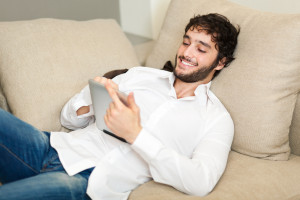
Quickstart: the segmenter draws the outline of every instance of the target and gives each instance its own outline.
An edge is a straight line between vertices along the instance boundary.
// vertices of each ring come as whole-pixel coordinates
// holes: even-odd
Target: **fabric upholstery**
[[[9,109],[4,93],[3,95],[1,84],[0,87],[0,108],[5,109],[3,110],[9,111]]]
[[[88,79],[101,75],[110,70],[122,68],[129,68],[139,64],[136,55],[132,46],[117,23],[113,20],[106,20],[76,21],[49,19],[40,19],[36,20],[11,22],[0,22],[0,77],[2,88],[10,108],[13,114],[31,124],[42,130],[53,131],[57,131],[62,129],[59,121],[61,108],[69,99],[83,88],[88,83]]]
[[[298,94],[298,96],[295,109],[294,112],[291,128],[290,133],[290,144],[292,151],[293,154],[300,156],[300,94]],[[299,78],[300,80],[300,77]]]
[[[145,64],[146,60],[150,53],[153,48],[154,44],[155,46],[155,41],[149,41],[147,42],[135,45],[134,46],[135,51],[139,60],[140,63],[143,67]]]
[[[240,25],[241,30],[235,55],[236,59],[228,68],[224,69],[216,79],[212,82],[212,90],[220,99],[231,114],[235,124],[235,134],[232,149],[243,154],[255,157],[274,160],[287,160],[290,154],[289,139],[289,130],[297,95],[300,89],[300,44],[300,14],[279,14],[269,13],[253,10],[225,0],[188,0],[184,1],[178,0],[173,0],[170,5],[165,21],[156,45],[147,60],[146,66],[160,68],[168,59],[173,62],[178,48],[182,40],[184,29],[190,18],[197,14],[219,13],[225,15],[235,24]],[[184,8],[184,12],[180,11]]]
[[[300,195],[299,191],[300,185],[300,156],[291,155],[289,161],[273,161],[255,158],[243,155],[232,151],[229,156],[228,164],[225,172],[219,182],[211,193],[204,197],[189,196],[180,192],[169,186],[156,183],[152,181],[145,184],[136,189],[130,196],[129,200],[139,199],[148,200],[209,200],[255,200],[300,200]]]

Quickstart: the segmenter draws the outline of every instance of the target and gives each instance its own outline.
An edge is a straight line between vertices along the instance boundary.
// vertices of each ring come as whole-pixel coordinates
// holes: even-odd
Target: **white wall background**
[[[119,0],[120,10],[120,17],[121,25],[124,31],[130,33],[141,36],[153,39],[156,39],[162,24],[169,4],[171,0]],[[249,7],[263,11],[275,12],[280,13],[300,13],[300,0],[230,0],[230,1]]]
[[[119,22],[120,21],[119,10],[119,0],[0,0],[0,21],[6,21],[27,20],[39,18],[54,18],[63,19],[82,20],[86,20],[98,18],[112,18]]]
[[[154,39],[157,38],[160,29],[162,24],[169,4],[171,0],[119,0],[120,10],[120,17],[121,25],[124,31],[130,33],[141,36]]]
[[[151,0],[119,0],[120,10],[120,20],[122,28],[125,32],[131,33],[149,38],[151,38],[152,34],[152,30],[151,25],[152,21],[151,14]]]
[[[168,6],[171,0],[0,0],[0,21],[7,21],[24,20],[49,17],[47,18],[54,18],[80,20],[86,20],[98,18],[112,18],[119,22],[124,31],[132,34],[152,39],[156,39],[160,30],[165,17]],[[268,11],[282,13],[300,13],[300,0],[229,0],[231,1],[245,6],[264,11]]]

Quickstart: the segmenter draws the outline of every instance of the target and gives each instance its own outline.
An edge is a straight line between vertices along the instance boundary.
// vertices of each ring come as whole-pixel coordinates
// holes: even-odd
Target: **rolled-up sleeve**
[[[61,116],[60,120],[62,125],[67,128],[73,130],[75,130],[86,127],[91,124],[95,122],[94,111],[93,109],[91,97],[89,85],[85,86],[80,92],[74,96],[66,103],[61,112]],[[76,111],[83,106],[89,106],[90,110],[88,113],[78,116],[77,115]],[[112,79],[118,86],[127,74],[122,74],[118,76],[117,76],[113,79]]]
[[[86,87],[82,89],[80,93],[77,94],[68,101],[63,108],[61,112],[61,124],[65,127],[74,130],[81,128],[83,128],[87,126],[95,121],[90,92],[89,86],[86,86]],[[83,106],[89,106],[91,110],[87,113],[79,116],[78,117],[76,111]]]

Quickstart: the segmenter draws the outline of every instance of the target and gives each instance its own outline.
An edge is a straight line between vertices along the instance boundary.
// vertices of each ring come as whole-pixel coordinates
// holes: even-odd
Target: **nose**
[[[187,47],[186,48],[184,51],[184,54],[183,55],[187,58],[192,58],[193,56],[193,49],[191,45],[190,45]]]

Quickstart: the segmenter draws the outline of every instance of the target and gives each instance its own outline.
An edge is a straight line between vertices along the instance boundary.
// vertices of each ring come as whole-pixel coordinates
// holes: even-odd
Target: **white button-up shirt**
[[[132,145],[120,141],[98,130],[94,122],[93,109],[88,113],[80,116],[76,116],[76,110],[83,106],[91,106],[92,103],[88,86],[72,98],[64,107],[61,114],[61,121],[64,126],[76,130],[69,133],[55,132],[51,133],[51,144],[57,151],[64,168],[70,176],[91,167],[95,167],[89,178],[87,193],[92,199],[109,200],[127,199],[131,191],[141,184],[152,179],[157,182],[170,185],[179,190],[188,194],[203,196],[212,190],[224,172],[233,137],[234,129],[233,122],[228,112],[218,99],[209,89],[210,83],[197,86],[193,96],[177,99],[175,90],[173,86],[175,79],[173,73],[157,69],[142,67],[131,68],[126,74],[119,75],[112,80],[119,85],[119,90],[125,93],[134,92],[135,101],[140,108],[142,130]]]

